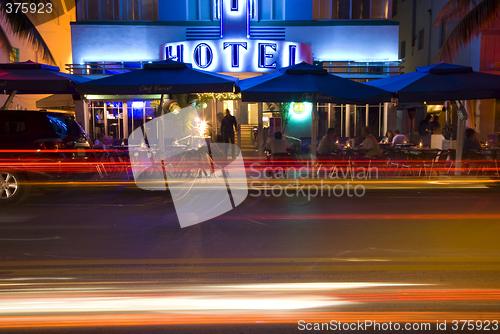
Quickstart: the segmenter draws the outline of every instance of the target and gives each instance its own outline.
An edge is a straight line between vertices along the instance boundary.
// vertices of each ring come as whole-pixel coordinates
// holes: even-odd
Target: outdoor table
[[[500,151],[500,147],[482,146],[480,150],[481,154],[492,157],[496,160]]]
[[[361,148],[360,148],[345,147],[341,149],[342,153],[347,156],[364,156],[365,152],[366,154],[367,149]]]
[[[395,148],[401,148],[401,149],[405,148],[414,147],[414,144],[410,143],[407,143],[403,144],[397,144],[396,143]]]

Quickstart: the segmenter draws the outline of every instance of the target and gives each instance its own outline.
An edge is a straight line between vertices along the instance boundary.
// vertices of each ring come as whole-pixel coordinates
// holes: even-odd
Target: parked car
[[[72,179],[79,177],[90,177],[90,170],[78,167],[87,165],[85,161],[91,161],[93,157],[92,148],[92,142],[84,131],[71,115],[63,113],[40,111],[12,110],[1,110],[0,115],[0,204],[13,204],[18,203],[26,198],[30,192],[33,183],[42,185],[48,181]]]

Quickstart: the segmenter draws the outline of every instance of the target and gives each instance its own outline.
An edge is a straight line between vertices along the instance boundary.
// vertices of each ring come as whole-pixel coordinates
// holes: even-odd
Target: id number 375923
[[[26,13],[36,14],[34,13],[40,14],[53,13],[53,4],[49,2],[44,3],[44,2],[37,3],[35,2],[16,2],[12,3],[8,1],[5,5],[5,10],[7,14],[14,14],[21,13],[28,14]]]

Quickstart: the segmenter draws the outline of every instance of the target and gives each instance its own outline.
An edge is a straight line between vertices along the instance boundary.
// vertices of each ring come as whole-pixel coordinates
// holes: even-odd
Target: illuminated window
[[[214,8],[214,1],[210,0],[188,0],[187,5],[188,3],[188,20],[193,21],[210,21],[214,17],[213,12],[217,7]],[[216,7],[220,1],[220,0],[216,2]]]
[[[424,29],[423,29],[419,31],[418,36],[418,50],[422,50],[424,47]]]
[[[439,48],[441,48],[443,46],[444,42],[446,39],[448,33],[447,28],[447,24],[446,22],[442,22],[440,27],[439,44]]]
[[[284,16],[284,0],[259,0],[259,14],[260,20],[283,20]]]
[[[386,19],[388,18],[389,4],[389,0],[374,1],[372,0],[371,5],[371,18],[374,19]]]
[[[352,19],[369,19],[370,17],[370,0],[352,0]]]
[[[313,20],[320,20],[345,19],[387,19],[389,15],[388,13],[389,9],[389,0],[313,0]]]
[[[19,62],[20,60],[19,48],[12,47],[10,52],[9,57],[11,63],[15,62]]]
[[[79,21],[112,21],[116,20],[133,21],[158,21],[158,0],[80,0],[77,5],[77,13]]]
[[[334,0],[332,3],[332,19],[349,19],[350,17],[350,1],[348,0]]]

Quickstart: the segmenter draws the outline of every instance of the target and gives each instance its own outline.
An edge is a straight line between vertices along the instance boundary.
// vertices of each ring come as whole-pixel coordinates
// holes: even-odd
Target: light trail
[[[494,308],[500,297],[500,289],[430,289],[424,284],[380,283],[339,283],[331,282],[272,284],[200,285],[152,285],[136,282],[116,282],[104,284],[107,288],[101,291],[95,289],[92,282],[83,283],[55,284],[54,288],[43,288],[47,283],[32,283],[41,288],[21,288],[0,294],[0,328],[97,327],[118,326],[191,325],[255,324],[259,323],[276,324],[297,324],[298,320],[309,322],[329,322],[333,320],[344,322],[354,322],[368,320],[380,322],[405,323],[431,322],[460,319],[493,320],[500,318],[500,312],[490,311],[477,312],[463,311],[448,312],[438,311],[424,311],[429,306],[438,303],[442,309],[444,304],[455,308],[459,305],[465,306],[474,300]],[[412,304],[415,311],[392,311]],[[351,293],[352,289],[371,289],[365,293]],[[368,312],[355,310],[368,306],[374,310]],[[85,289],[77,285],[87,285],[93,288]],[[67,287],[59,290],[56,286]]]

